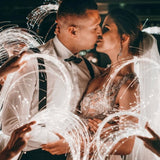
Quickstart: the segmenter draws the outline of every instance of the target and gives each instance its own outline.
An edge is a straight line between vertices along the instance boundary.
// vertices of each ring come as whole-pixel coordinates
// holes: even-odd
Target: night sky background
[[[146,27],[151,26],[160,26],[160,0],[96,0],[97,4],[98,4],[100,13],[103,19],[106,14],[107,9],[110,8],[115,7],[119,7],[119,6],[130,10],[134,12],[140,19],[143,23],[148,17],[149,21],[146,23]],[[14,23],[18,24],[22,27],[25,27],[26,25],[26,18],[29,13],[34,9],[39,6],[42,5],[47,2],[43,0],[0,0],[0,22],[5,21],[12,21],[12,23]],[[51,3],[54,3],[54,0],[50,0]]]

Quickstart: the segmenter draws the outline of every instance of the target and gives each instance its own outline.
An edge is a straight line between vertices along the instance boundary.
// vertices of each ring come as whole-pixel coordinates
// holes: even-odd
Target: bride
[[[121,9],[112,9],[108,14],[103,23],[102,30],[103,34],[101,40],[97,42],[97,51],[102,52],[108,54],[111,60],[111,66],[107,68],[105,72],[99,77],[93,80],[89,85],[85,95],[81,103],[81,109],[82,115],[86,118],[93,118],[88,120],[89,129],[93,133],[97,132],[97,127],[100,122],[99,116],[102,115],[106,117],[116,112],[133,109],[139,103],[139,99],[138,82],[135,74],[133,69],[134,67],[132,62],[118,70],[127,61],[132,60],[134,56],[141,54],[137,48],[138,48],[143,37],[141,30],[141,25],[137,17],[133,14],[125,10]],[[110,154],[116,154],[110,157],[110,159],[121,159],[122,155],[127,155],[131,153],[134,145],[135,136],[132,136],[127,139],[126,138],[122,140],[111,150]],[[107,127],[114,124],[124,123],[124,121],[137,123],[138,119],[131,116],[124,117],[118,117],[117,120],[112,120],[107,123],[106,126]],[[109,85],[107,92],[106,93],[106,88],[111,79],[112,82]],[[117,69],[116,77],[113,77]],[[116,147],[120,145],[120,147]]]
[[[144,83],[144,79],[142,79],[144,69],[145,64],[140,61],[134,63],[127,63],[129,61],[134,62],[134,57],[146,57],[151,58],[154,60],[159,58],[159,54],[155,56],[155,53],[151,53],[151,50],[157,46],[153,46],[155,39],[150,35],[141,31],[141,24],[137,16],[130,12],[126,10],[122,9],[112,9],[108,14],[103,22],[102,31],[103,32],[102,39],[98,41],[96,49],[98,52],[102,52],[108,54],[111,60],[111,66],[107,68],[103,74],[99,77],[91,81],[89,85],[85,95],[81,103],[81,112],[83,116],[88,120],[88,124],[91,135],[93,135],[97,130],[102,120],[101,118],[107,117],[112,114],[126,110],[131,110],[137,113],[145,111],[140,109],[139,104],[141,105],[140,97],[144,97],[144,92],[150,81]],[[125,138],[119,141],[111,150],[108,159],[118,160],[121,159],[135,159],[139,156],[137,154],[135,158],[133,153],[129,156],[125,156],[130,154],[133,150],[134,145],[135,141],[135,136],[129,136],[129,138]],[[108,122],[105,126],[106,128],[116,124],[116,127],[118,124],[118,130],[123,129],[126,123],[135,124],[139,122],[142,123],[137,118],[130,116],[125,116],[127,117],[121,116]],[[114,128],[110,133],[116,132]],[[145,159],[141,157],[141,159],[137,159],[138,160]],[[141,150],[141,155],[144,154]],[[139,82],[141,87],[139,89]],[[145,154],[148,155],[147,151]],[[127,65],[123,65],[126,63]],[[134,153],[136,152],[134,149]]]

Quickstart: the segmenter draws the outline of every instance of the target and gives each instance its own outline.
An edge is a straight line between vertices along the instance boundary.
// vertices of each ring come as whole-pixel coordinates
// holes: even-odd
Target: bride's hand
[[[107,137],[110,133],[115,131],[118,130],[118,125],[117,127],[118,124],[119,123],[113,120],[112,123],[109,123],[109,122],[105,124],[103,128],[104,128],[103,132],[101,134],[101,138]],[[102,120],[94,118],[95,119],[89,119],[88,122],[88,127],[91,132],[95,134],[97,131],[99,127],[101,122],[102,122]]]
[[[94,118],[95,119],[88,119],[88,127],[91,132],[96,133],[100,123],[102,122],[102,120]]]

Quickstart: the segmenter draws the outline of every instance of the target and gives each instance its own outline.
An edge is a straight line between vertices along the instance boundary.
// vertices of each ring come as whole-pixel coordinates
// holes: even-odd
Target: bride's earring
[[[122,44],[121,44],[119,53],[117,55],[117,62],[118,60],[120,55],[121,57],[122,53]]]
[[[120,45],[120,49],[118,54],[117,55],[117,62],[120,55],[121,57],[122,55],[122,40],[124,39],[121,39]]]

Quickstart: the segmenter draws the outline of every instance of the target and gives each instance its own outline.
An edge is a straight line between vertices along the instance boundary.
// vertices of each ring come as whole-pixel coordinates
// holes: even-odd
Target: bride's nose
[[[102,30],[100,26],[100,24],[97,29],[97,34],[98,36],[102,36]]]

